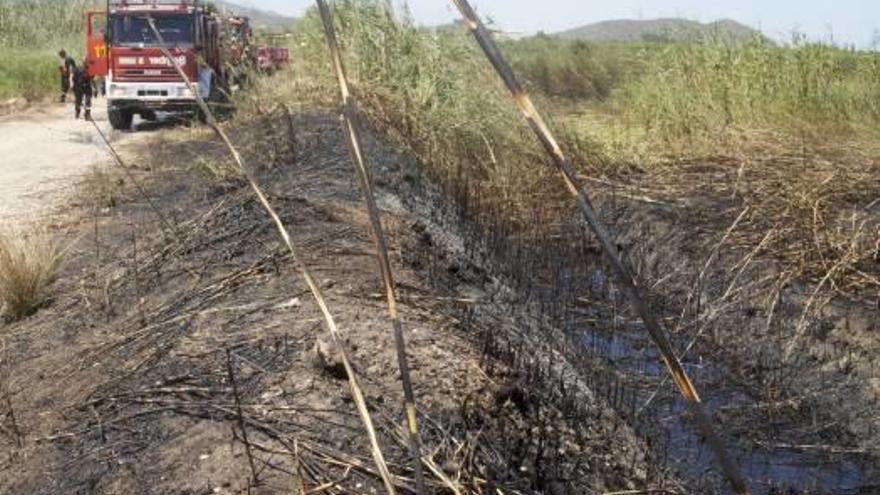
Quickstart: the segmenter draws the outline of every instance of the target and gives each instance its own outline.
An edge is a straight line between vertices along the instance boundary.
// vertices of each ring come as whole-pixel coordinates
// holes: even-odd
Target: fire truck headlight
[[[108,93],[109,97],[114,98],[118,98],[125,97],[127,92],[126,88],[116,85],[110,84],[108,89]]]

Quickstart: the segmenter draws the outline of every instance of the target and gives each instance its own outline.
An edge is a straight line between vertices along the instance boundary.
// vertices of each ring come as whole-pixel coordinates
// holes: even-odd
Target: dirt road
[[[55,104],[44,108],[28,110],[22,113],[0,117],[0,221],[23,214],[30,216],[40,215],[58,204],[69,190],[72,183],[93,165],[108,162],[109,158],[104,144],[91,123],[73,118],[73,106],[69,103],[65,105]],[[95,105],[94,116],[99,125],[115,143],[124,143],[143,138],[137,133],[110,132],[104,101],[98,100]]]

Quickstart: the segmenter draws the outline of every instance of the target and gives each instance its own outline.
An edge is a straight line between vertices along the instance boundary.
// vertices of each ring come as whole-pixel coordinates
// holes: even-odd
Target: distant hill
[[[679,41],[696,40],[719,36],[725,38],[736,41],[743,41],[755,36],[764,36],[757,30],[734,20],[726,19],[708,23],[702,23],[695,21],[678,18],[665,18],[648,20],[610,20],[587,25],[554,34],[560,38],[597,42],[624,42]]]
[[[252,26],[256,28],[266,28],[272,30],[288,30],[297,22],[296,18],[286,16],[270,11],[245,6],[228,1],[220,0],[214,0],[213,3],[219,7],[236,13],[243,16],[249,17]]]

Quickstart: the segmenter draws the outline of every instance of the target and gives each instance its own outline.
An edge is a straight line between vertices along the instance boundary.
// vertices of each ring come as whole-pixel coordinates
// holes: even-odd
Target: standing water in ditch
[[[761,401],[742,384],[722,365],[692,352],[681,361],[699,391],[708,411],[716,421],[716,426],[735,458],[754,495],[832,494],[855,495],[880,493],[874,461],[858,449],[837,449],[825,447],[829,442],[818,435],[816,425],[784,414],[773,414],[772,405]],[[728,486],[720,477],[713,454],[688,418],[687,405],[675,389],[653,343],[640,323],[621,316],[625,305],[602,270],[596,270],[586,287],[562,289],[581,294],[603,292],[613,303],[609,321],[608,311],[598,311],[583,295],[564,307],[561,322],[568,335],[578,335],[584,348],[591,357],[604,364],[621,379],[622,384],[608,387],[606,395],[615,407],[623,410],[654,446],[660,459],[690,482],[692,493],[730,493]],[[552,294],[533,293],[531,297],[547,297],[544,303],[559,304],[559,291]],[[676,341],[675,348],[684,350],[689,342]],[[577,284],[570,275],[557,278]],[[781,441],[782,437],[799,441]],[[607,374],[598,380],[608,380]]]
[[[397,182],[402,189],[394,192],[410,209],[431,222],[452,247],[439,252],[433,248],[421,253],[429,272],[467,262],[505,287],[500,296],[487,296],[495,311],[517,316],[522,325],[540,333],[549,327],[562,330],[575,343],[586,364],[576,367],[592,390],[601,396],[637,429],[651,446],[659,465],[673,470],[686,480],[686,493],[707,495],[731,493],[728,483],[722,479],[712,452],[687,417],[687,406],[674,387],[650,337],[639,321],[628,314],[627,305],[604,269],[595,246],[582,228],[555,227],[566,234],[549,236],[536,230],[516,231],[507,220],[508,209],[472,192],[469,187],[444,191],[423,179]],[[765,399],[736,376],[741,370],[728,368],[709,353],[694,349],[681,358],[718,430],[755,495],[859,495],[880,494],[880,479],[875,457],[859,449],[837,447],[853,443],[845,424],[830,427],[821,413],[806,418]],[[681,334],[672,341],[678,352],[688,347],[693,336]],[[539,225],[543,214],[537,211],[532,225]],[[454,282],[446,289],[457,290]]]

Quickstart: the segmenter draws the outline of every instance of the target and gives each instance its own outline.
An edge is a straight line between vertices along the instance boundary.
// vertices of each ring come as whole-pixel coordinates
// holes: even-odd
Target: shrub
[[[17,320],[32,313],[45,301],[46,290],[56,278],[62,255],[59,245],[47,231],[37,228],[26,229],[16,228],[7,228],[0,232],[0,302],[5,313]]]

